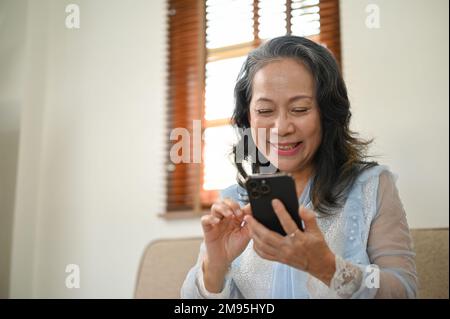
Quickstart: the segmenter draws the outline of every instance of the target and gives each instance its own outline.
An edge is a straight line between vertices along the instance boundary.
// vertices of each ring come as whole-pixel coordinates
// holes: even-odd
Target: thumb
[[[241,208],[244,214],[244,216],[247,215],[252,215],[252,212],[250,204],[246,204],[245,206]]]
[[[305,231],[309,232],[311,231],[315,231],[319,229],[317,224],[316,215],[313,211],[307,208],[302,205],[300,208],[300,216],[304,223],[305,227]]]

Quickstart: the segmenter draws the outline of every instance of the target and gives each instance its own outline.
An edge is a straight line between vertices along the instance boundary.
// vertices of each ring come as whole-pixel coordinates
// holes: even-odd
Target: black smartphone
[[[284,205],[286,209],[299,228],[299,229],[303,231],[303,226],[298,212],[299,208],[299,202],[296,194],[295,181],[291,176],[283,173],[279,173],[277,174],[262,174],[252,175],[248,177],[245,183],[249,200],[254,218],[266,227],[284,236],[286,233],[274,211],[271,203],[273,199],[279,199]]]

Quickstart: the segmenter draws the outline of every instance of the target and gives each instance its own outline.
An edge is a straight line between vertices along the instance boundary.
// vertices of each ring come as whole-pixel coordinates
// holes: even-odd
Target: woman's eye
[[[265,115],[272,113],[272,110],[270,109],[260,109],[256,110],[257,114],[263,114],[261,115],[267,114]]]
[[[297,114],[302,113],[304,113],[309,109],[305,108],[296,108],[292,110],[292,112]]]

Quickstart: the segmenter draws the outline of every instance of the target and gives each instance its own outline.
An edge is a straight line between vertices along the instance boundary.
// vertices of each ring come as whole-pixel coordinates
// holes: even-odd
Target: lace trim
[[[231,286],[230,288],[231,278],[230,279],[231,266],[228,270],[227,274],[225,275],[224,282],[224,286],[221,292],[217,293],[209,292],[206,288],[204,284],[202,264],[200,264],[196,275],[195,282],[199,293],[201,297],[208,299],[220,299],[229,298],[230,294]]]
[[[363,277],[363,274],[361,269],[353,264],[342,259],[340,256],[336,255],[335,261],[336,265],[336,270],[330,284],[330,289],[336,293],[340,298],[349,298],[360,288]]]
[[[379,176],[371,177],[363,187],[364,207],[363,211],[365,227],[363,233],[363,244],[366,248],[370,230],[370,226],[375,214],[377,210],[376,204],[377,192],[379,180]]]

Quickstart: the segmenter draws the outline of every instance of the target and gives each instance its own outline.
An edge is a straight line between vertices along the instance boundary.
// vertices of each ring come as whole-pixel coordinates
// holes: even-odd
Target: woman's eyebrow
[[[289,101],[290,102],[291,102],[302,99],[311,99],[314,97],[304,94],[300,94],[302,95],[297,95],[290,98]]]
[[[312,99],[313,97],[306,94],[302,94],[294,96],[290,98],[289,98],[288,102],[291,102],[302,99]],[[260,97],[255,101],[258,102],[269,102],[274,103],[274,101],[272,99],[264,97]]]

